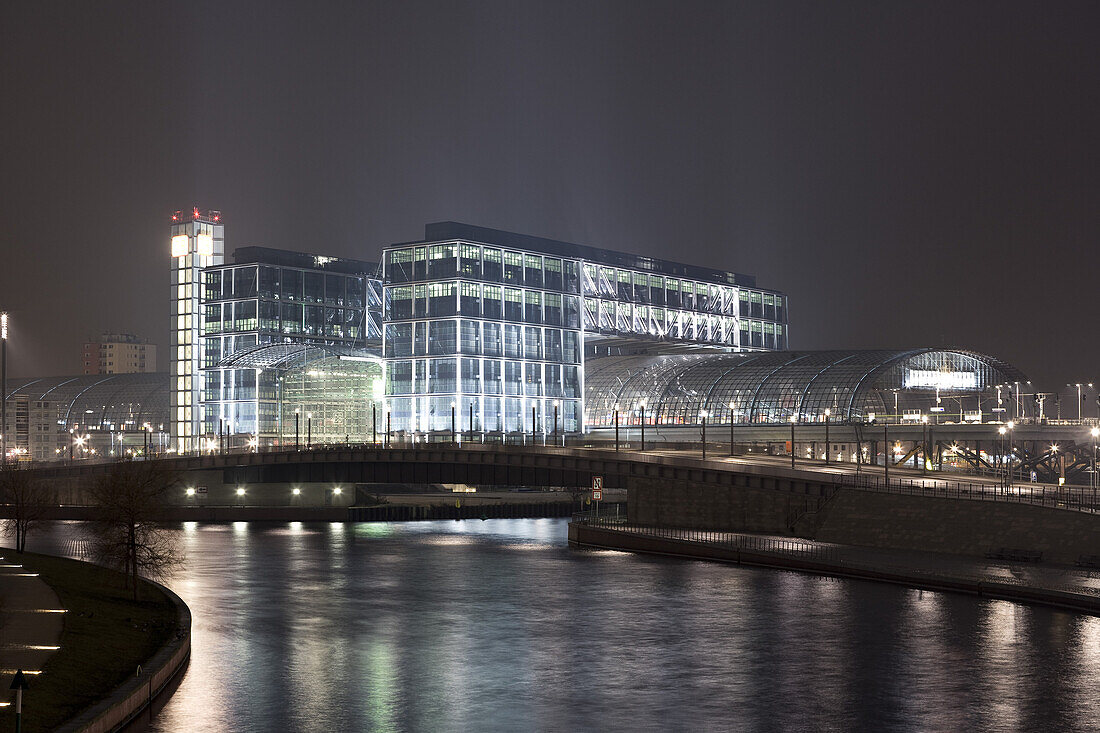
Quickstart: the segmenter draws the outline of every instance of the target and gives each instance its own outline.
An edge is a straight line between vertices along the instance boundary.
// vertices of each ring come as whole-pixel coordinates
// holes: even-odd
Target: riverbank
[[[35,572],[58,595],[63,624],[57,651],[47,660],[40,673],[29,678],[30,689],[24,693],[22,728],[27,733],[58,730],[109,730],[109,727],[84,727],[95,722],[98,716],[90,711],[113,699],[120,686],[147,683],[158,668],[155,658],[168,647],[179,648],[184,637],[189,641],[190,619],[178,598],[159,585],[142,581],[138,601],[132,600],[132,591],[123,586],[123,575],[99,566],[64,558],[5,550],[7,560],[14,558],[29,572]],[[9,705],[0,712],[0,728],[14,729],[14,709]],[[138,666],[142,667],[142,677],[137,676]],[[79,716],[80,724],[72,722]]]
[[[1017,602],[1038,604],[1100,616],[1100,579],[1095,571],[1065,565],[984,561],[973,557],[839,545],[787,537],[643,526],[622,519],[577,515],[569,527],[569,543],[575,546],[682,557],[790,570],[846,578],[873,580],[922,589],[954,592]]]

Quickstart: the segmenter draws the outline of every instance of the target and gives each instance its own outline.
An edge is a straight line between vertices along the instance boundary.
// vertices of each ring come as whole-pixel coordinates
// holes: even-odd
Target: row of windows
[[[715,313],[756,317],[779,321],[786,321],[785,296],[781,295],[644,273],[586,263],[583,269],[584,295],[615,299],[619,301]]]
[[[366,306],[368,289],[365,277],[326,273],[262,265],[252,265],[230,268],[203,271],[204,299],[208,301],[257,297],[275,300],[325,304],[332,306],[345,306],[362,309]]]
[[[417,246],[387,251],[385,258],[385,283],[399,283],[443,279],[459,276],[492,282],[574,293],[579,292],[579,266],[576,261],[537,254],[512,251],[474,244],[447,243]]]
[[[577,364],[581,362],[581,340],[579,332],[559,329],[466,320],[447,320],[385,325],[384,352],[387,358],[433,355],[466,354],[553,361]]]
[[[299,303],[247,300],[243,301],[205,304],[203,332],[207,335],[225,332],[258,330],[286,334],[299,334],[358,340],[363,334],[363,310],[348,308],[335,308],[318,305],[308,305]]]
[[[510,321],[580,328],[579,300],[577,296],[469,282],[443,282],[427,284],[391,287],[386,289],[388,314],[387,320],[393,321],[417,318],[460,315]]]
[[[580,367],[573,365],[463,358],[439,358],[435,359],[399,360],[387,362],[387,393],[391,395],[412,394],[496,394],[577,398],[581,397],[580,380]]]
[[[459,433],[474,431],[521,433],[550,435],[577,432],[580,428],[580,404],[578,400],[566,399],[459,395],[453,398],[437,396],[411,397],[396,397],[391,400],[391,431],[448,431],[452,429]]]

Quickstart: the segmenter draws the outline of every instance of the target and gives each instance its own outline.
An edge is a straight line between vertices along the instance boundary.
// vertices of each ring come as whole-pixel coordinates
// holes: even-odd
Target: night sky
[[[1048,388],[1075,381],[1100,381],[1096,244],[1100,238],[1100,4],[1093,2],[644,2],[68,3],[7,1],[0,7],[0,307],[13,313],[9,375],[76,374],[83,338],[106,330],[136,333],[157,342],[166,369],[170,213],[193,206],[222,209],[228,248],[256,245],[375,260],[383,243],[420,238],[425,222],[450,219],[755,274],[760,285],[789,293],[792,348],[959,346],[999,355]]]

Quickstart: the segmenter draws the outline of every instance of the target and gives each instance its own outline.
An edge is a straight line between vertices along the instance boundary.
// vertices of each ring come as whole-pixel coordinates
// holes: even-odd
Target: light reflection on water
[[[1100,727],[1100,619],[1007,603],[882,585],[691,561],[568,549],[565,520],[500,520],[455,522],[180,525],[179,536],[188,564],[170,583],[194,611],[193,658],[181,685],[150,729],[157,731],[383,731],[886,730],[919,731],[998,730],[1088,730]],[[76,534],[76,524],[53,524],[31,549],[62,551]]]

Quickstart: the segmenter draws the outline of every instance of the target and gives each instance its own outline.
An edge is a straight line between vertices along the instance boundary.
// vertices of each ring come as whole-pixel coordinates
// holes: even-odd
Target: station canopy
[[[79,428],[121,432],[139,430],[147,423],[157,431],[166,430],[170,412],[169,375],[165,373],[128,373],[9,380],[9,397],[25,396],[34,401],[48,401],[57,409],[59,429]]]
[[[808,351],[609,356],[585,362],[586,426],[612,427],[616,408],[622,425],[639,424],[644,408],[646,425],[696,425],[705,413],[709,423],[757,423],[814,422],[824,420],[826,413],[835,421],[861,421],[880,416],[897,418],[935,407],[947,416],[956,415],[961,422],[964,416],[997,410],[1020,409],[1020,386],[1027,378],[1017,369],[999,359],[975,352],[955,349]]]

